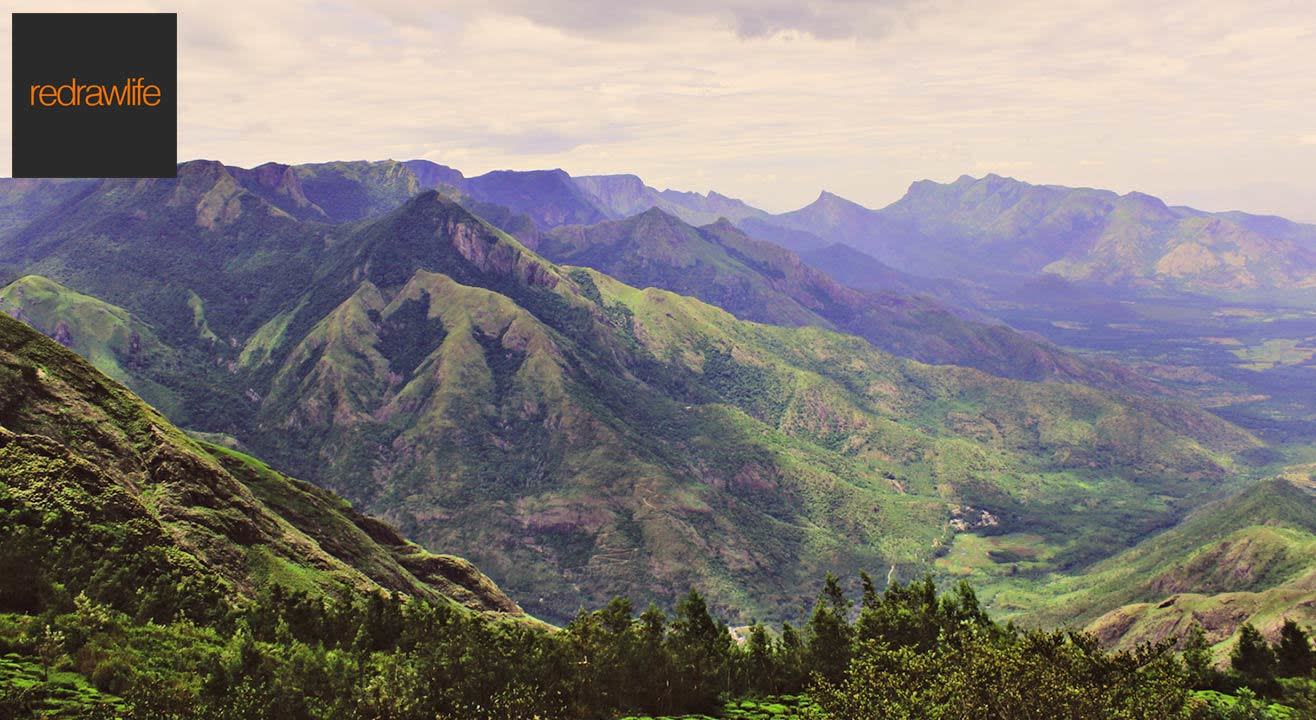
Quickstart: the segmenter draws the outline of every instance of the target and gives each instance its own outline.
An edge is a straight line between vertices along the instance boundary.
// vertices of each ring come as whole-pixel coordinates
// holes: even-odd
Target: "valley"
[[[1301,2],[1087,3],[848,0],[600,3],[575,0],[142,3],[126,16],[86,0],[11,2],[15,107],[0,154],[0,720],[1316,720],[1316,184],[1316,14]],[[140,106],[161,90],[148,127],[93,97],[98,87]]]
[[[1316,367],[1312,351],[1316,336],[1316,311],[1300,305],[1221,300],[1199,297],[1133,297],[1115,304],[1093,305],[1052,300],[1047,312],[1005,300],[996,303],[994,313],[1013,326],[1042,335],[1059,345],[1106,357],[1117,357],[1141,372],[1182,393],[1221,416],[1261,434],[1279,445],[1292,445],[1297,453],[1316,439]]]
[[[712,605],[732,617],[802,618],[792,598],[825,568],[899,567],[898,578],[918,577],[950,539],[958,507],[990,512],[1001,525],[1069,539],[1057,567],[1082,567],[1159,529],[1264,470],[1257,437],[1173,399],[1130,393],[1140,380],[1116,364],[1081,360],[1049,346],[933,308],[879,321],[868,334],[883,345],[900,326],[911,339],[944,332],[950,350],[979,335],[975,359],[1007,377],[901,359],[832,329],[841,318],[892,312],[723,225],[697,231],[668,216],[641,216],[730,258],[723,283],[759,278],[759,297],[778,296],[785,315],[764,318],[803,328],[756,325],[693,299],[554,264],[434,191],[405,196],[417,186],[402,164],[334,164],[287,170],[232,171],[218,164],[188,163],[177,181],[130,188],[107,180],[51,220],[26,227],[2,256],[25,275],[0,293],[8,309],[85,352],[194,430],[225,435],[282,469],[324,485],[425,543],[469,557],[542,618],[562,621],[583,599],[596,606],[618,592],[668,603],[689,583],[707,588]],[[334,224],[294,217],[297,206],[360,208],[367,197],[396,197],[401,206],[362,221]],[[782,292],[777,268],[791,268],[811,290]],[[919,359],[952,360],[900,342],[886,346]],[[168,239],[188,225],[200,243]],[[545,202],[579,202],[580,195],[549,195]],[[215,265],[214,247],[228,247],[228,262]],[[668,241],[638,235],[631,248]],[[562,183],[552,174],[526,180]],[[699,295],[703,286],[672,287]]]
[[[805,236],[863,239],[836,214],[850,206],[825,194],[830,211],[781,219],[719,195],[648,192],[640,181],[507,171],[473,179],[442,165],[388,162],[237,168],[198,160],[182,165],[177,181],[2,184],[9,219],[0,224],[0,309],[83,356],[190,432],[211,459],[322,546],[357,553],[323,528],[339,526],[284,487],[302,477],[399,529],[356,526],[405,550],[392,574],[422,572],[461,605],[495,593],[494,607],[561,625],[619,595],[670,611],[695,586],[710,612],[734,625],[806,623],[825,574],[839,573],[854,593],[864,570],[892,589],[928,575],[945,587],[965,579],[980,591],[984,610],[1025,627],[1085,627],[1114,649],[1179,637],[1197,623],[1221,660],[1246,621],[1274,638],[1285,619],[1306,618],[1309,589],[1314,407],[1308,407],[1316,320],[1292,287],[1264,295],[1096,283],[1022,271],[938,282],[848,247],[807,242]],[[300,592],[323,592],[325,583],[264,556],[248,573]],[[828,275],[828,261],[857,255],[859,273]],[[753,236],[753,227],[789,246]]]

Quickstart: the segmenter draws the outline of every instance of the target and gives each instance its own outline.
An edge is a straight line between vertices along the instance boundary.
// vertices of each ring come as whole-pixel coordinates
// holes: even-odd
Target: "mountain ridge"
[[[925,362],[973,367],[1004,377],[1033,380],[1072,380],[1100,386],[1157,392],[1149,382],[1111,363],[1077,359],[1057,349],[1022,336],[1001,325],[969,322],[933,300],[887,292],[863,292],[844,286],[789,251],[750,237],[725,218],[702,227],[693,227],[656,206],[630,218],[587,226],[567,226],[556,229],[539,239],[538,251],[556,262],[588,266],[639,287],[654,286],[699,298],[745,319],[787,326],[813,325],[857,335],[890,352]]]
[[[966,175],[947,185],[927,180],[914,182],[902,198],[877,211],[825,192],[811,205],[769,219],[786,227],[834,237],[907,271],[971,278],[982,275],[981,262],[991,262],[999,272],[1054,273],[1073,280],[1110,285],[1153,285],[1206,292],[1316,286],[1316,227],[1238,212],[1210,213],[1183,207],[1172,208],[1158,198],[1137,191],[1121,195],[1105,190],[1033,184],[991,174],[979,179]]]
[[[127,529],[139,558],[110,556],[132,569],[155,563],[159,578],[142,577],[148,588],[175,581],[191,585],[198,595],[196,613],[212,593],[231,592],[249,596],[270,580],[325,594],[344,584],[362,591],[399,591],[433,600],[447,599],[478,610],[521,615],[520,608],[466,561],[427,553],[378,521],[370,520],[325,491],[280,475],[256,460],[236,452],[198,445],[124,388],[101,375],[79,357],[10,317],[0,317],[0,379],[4,400],[0,404],[0,472],[6,480],[2,503],[10,506],[19,525],[31,508],[48,507],[46,521],[67,523],[62,532],[84,534],[83,540],[114,534],[116,523]],[[42,572],[70,571],[69,591],[86,591],[91,597],[122,597],[124,578],[88,576],[86,568],[73,568],[89,547],[112,550],[96,542],[83,546],[52,538],[47,563],[37,563],[36,586],[18,592],[41,592]],[[153,615],[166,609],[144,606],[120,610]],[[57,503],[59,497],[80,504],[75,511]]]
[[[954,533],[954,510],[968,506],[988,511],[1004,526],[1036,525],[1051,538],[1078,538],[1062,562],[1080,566],[1163,526],[1231,482],[1256,438],[1206,413],[1172,402],[1100,391],[1075,384],[1016,382],[955,366],[928,366],[883,353],[861,339],[818,329],[753,324],[697,300],[657,289],[638,289],[593,270],[557,265],[440,193],[428,190],[381,214],[341,224],[299,220],[215,171],[185,167],[177,182],[105,182],[0,250],[0,260],[125,310],[171,349],[192,355],[193,385],[169,380],[191,429],[229,434],[279,468],[331,488],[424,543],[467,556],[540,617],[562,621],[584,601],[599,605],[617,593],[667,604],[692,583],[707,588],[711,605],[734,617],[800,618],[796,598],[829,568],[842,572],[897,566],[895,578],[920,574]],[[734,245],[743,235],[723,223],[708,230]],[[359,208],[365,190],[342,194],[345,208]]]

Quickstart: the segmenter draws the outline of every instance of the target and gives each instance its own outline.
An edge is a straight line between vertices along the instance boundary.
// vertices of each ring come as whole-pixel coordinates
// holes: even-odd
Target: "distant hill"
[[[17,230],[94,186],[94,181],[87,180],[31,179],[10,178],[5,180],[4,192],[0,193],[0,239]]]
[[[445,186],[459,188],[463,186],[466,178],[460,170],[426,160],[408,160],[403,163],[416,177],[417,181],[422,188],[430,189]]]
[[[1082,620],[1106,643],[1127,647],[1138,643],[1182,636],[1195,623],[1203,625],[1211,642],[1224,644],[1244,622],[1251,622],[1274,640],[1285,618],[1307,625],[1316,622],[1316,495],[1313,491],[1312,467],[1293,470],[1290,479],[1274,479],[1254,485],[1238,495],[1200,509],[1180,525],[1094,567],[1086,573],[1060,582],[1060,603],[1044,617]]]
[[[460,189],[479,201],[503,206],[531,217],[540,228],[549,228],[567,224],[588,224],[608,219],[608,213],[589,195],[580,189],[568,174],[559,169],[536,171],[495,171],[467,179]]]
[[[614,219],[642,213],[652,208],[659,208],[691,224],[700,225],[711,223],[723,217],[735,222],[751,218],[765,217],[767,213],[736,199],[711,191],[706,194],[669,190],[659,191],[645,184],[639,177],[632,175],[575,176],[574,181],[605,208]]]
[[[962,177],[950,184],[916,181],[899,201],[877,211],[825,192],[810,206],[766,220],[776,225],[841,241],[909,273],[983,280],[995,274],[1055,274],[1075,281],[1137,287],[1160,287],[1206,292],[1316,287],[1316,227],[1241,213],[1209,213],[1182,207],[1169,207],[1159,199],[1137,192],[1119,195],[1110,191],[1031,184],[990,174],[983,178]]]
[[[867,279],[875,290],[883,277],[893,286],[865,293],[843,285],[775,244],[751,238],[725,219],[698,229],[655,207],[631,218],[588,226],[564,226],[541,238],[537,250],[556,262],[592,267],[637,287],[656,287],[702,299],[747,320],[788,326],[813,325],[858,335],[887,351],[926,362],[972,366],[1000,376],[1024,379],[1077,381],[1098,386],[1151,389],[1149,383],[1113,363],[1081,360],[1048,344],[1017,333],[1002,325],[970,322],[930,298],[908,296],[922,283],[852,250],[853,268],[867,272]]]

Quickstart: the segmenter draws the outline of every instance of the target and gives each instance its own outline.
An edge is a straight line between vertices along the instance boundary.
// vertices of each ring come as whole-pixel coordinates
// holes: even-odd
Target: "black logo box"
[[[12,110],[12,172],[14,177],[177,177],[177,13],[12,13],[12,40],[13,105]],[[75,77],[79,85],[121,86],[137,77],[160,88],[158,106],[46,107],[31,102],[32,85],[67,85]]]

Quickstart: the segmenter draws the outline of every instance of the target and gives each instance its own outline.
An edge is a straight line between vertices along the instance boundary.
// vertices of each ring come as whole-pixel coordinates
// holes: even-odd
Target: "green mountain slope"
[[[1193,624],[1203,625],[1211,642],[1224,652],[1242,623],[1251,622],[1274,640],[1286,617],[1307,625],[1316,619],[1316,497],[1310,465],[1248,487],[1236,495],[1198,509],[1179,524],[1081,572],[1023,580],[1003,573],[990,591],[996,608],[1025,615],[1033,622],[1048,624],[1070,623],[1084,625],[1108,645],[1131,647],[1138,643],[1185,636]]]
[[[0,239],[20,229],[33,220],[65,203],[90,188],[93,182],[84,180],[32,179],[20,179],[10,178],[4,180],[4,192],[0,193]]]
[[[257,449],[282,462],[329,468],[317,477],[429,543],[457,546],[523,596],[545,598],[545,613],[624,589],[652,587],[658,598],[691,582],[719,588],[718,603],[784,614],[788,588],[827,566],[919,565],[931,555],[948,519],[947,495],[1015,510],[1038,500],[1013,480],[971,470],[977,461],[1034,474],[1081,494],[1111,491],[1137,495],[1134,510],[1084,522],[1116,524],[1127,538],[1176,505],[1130,486],[1081,491],[1057,469],[1119,466],[1145,476],[1196,478],[1160,485],[1157,492],[1184,498],[1221,479],[1225,457],[1203,449],[1202,442],[1242,449],[1252,442],[1223,423],[1183,408],[1152,422],[1155,403],[1135,408],[1075,386],[1010,385],[967,371],[909,365],[844,336],[747,324],[702,303],[659,291],[640,292],[600,275],[556,268],[437,195],[422,196],[344,241],[289,335],[303,337],[277,366],[258,423],[279,445]],[[999,412],[999,429],[973,424],[984,406]],[[812,346],[846,362],[790,353]],[[1187,424],[1198,439],[1171,438]],[[835,367],[862,362],[870,375]]]
[[[189,428],[232,435],[274,466],[333,490],[425,544],[469,557],[539,616],[557,620],[618,593],[667,603],[694,584],[731,618],[799,618],[801,588],[812,588],[824,571],[889,570],[898,578],[922,572],[961,529],[989,522],[1004,529],[1031,528],[1057,549],[1055,567],[1078,567],[1122,550],[1235,482],[1235,454],[1257,446],[1256,439],[1211,415],[1172,403],[1061,383],[1018,383],[964,368],[920,365],[877,350],[864,340],[813,327],[787,328],[753,324],[686,296],[631,287],[594,271],[555,265],[436,192],[427,192],[369,221],[334,225],[298,219],[214,164],[185,164],[177,181],[107,182],[0,248],[4,260],[123,309],[177,353],[197,353],[192,384],[170,385]]]
[[[212,613],[220,596],[250,594],[269,581],[322,595],[342,589],[397,591],[434,600],[450,599],[475,609],[519,614],[519,608],[466,561],[427,553],[381,523],[366,518],[329,493],[284,476],[240,453],[198,445],[124,388],[93,369],[81,358],[11,318],[0,316],[0,505],[3,509],[4,606],[8,610],[37,609],[55,593],[83,593],[140,617],[170,620],[176,614]]]
[[[1111,644],[1126,645],[1173,636],[1195,622],[1203,625],[1214,642],[1230,639],[1244,622],[1251,622],[1274,640],[1285,618],[1307,625],[1316,620],[1316,500],[1309,471],[1302,487],[1283,479],[1267,481],[1234,497],[1198,511],[1179,526],[1097,566],[1078,581],[1072,601],[1066,596],[1056,612],[1089,618],[1097,609],[1120,605],[1089,622],[1089,628]]]
[[[415,175],[401,162],[389,160],[372,162],[362,161],[296,165],[291,169],[308,200],[323,209],[328,219],[335,221],[349,221],[369,217],[394,208],[419,191],[421,187]]]
[[[156,406],[168,412],[177,408],[177,393],[153,379],[179,370],[179,354],[159,341],[152,329],[121,308],[72,291],[44,277],[28,275],[0,289],[0,311],[32,326],[91,361],[101,372],[122,383],[134,382],[140,394]]]

